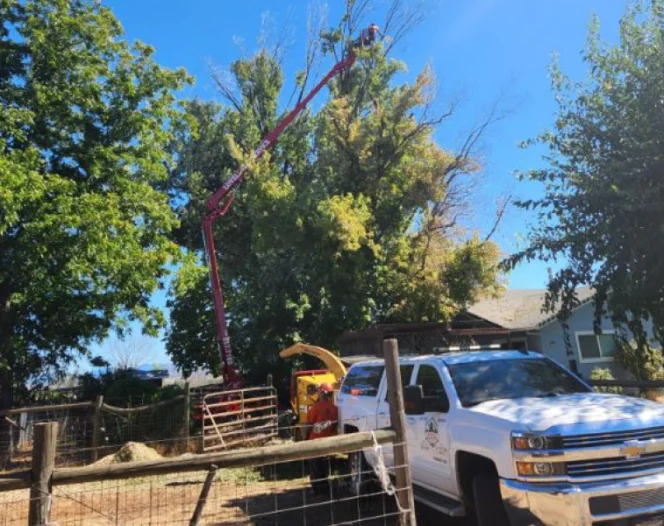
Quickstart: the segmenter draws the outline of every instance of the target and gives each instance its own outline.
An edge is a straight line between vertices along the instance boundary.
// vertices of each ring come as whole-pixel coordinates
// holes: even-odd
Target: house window
[[[584,331],[580,332],[576,332],[577,345],[580,355],[580,361],[583,363],[609,361],[613,361],[616,350],[616,344],[613,331],[605,332],[597,336],[593,331]]]

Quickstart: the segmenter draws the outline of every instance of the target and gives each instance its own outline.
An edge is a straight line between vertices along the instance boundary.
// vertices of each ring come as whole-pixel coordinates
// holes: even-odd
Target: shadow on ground
[[[345,524],[355,524],[365,526],[390,526],[398,524],[398,510],[393,497],[383,494],[357,498],[344,491],[338,491],[331,495],[313,496],[308,489],[285,490],[277,495],[263,495],[229,501],[226,505],[235,509],[237,513],[235,518],[228,517],[217,525],[224,526],[247,524],[266,526],[288,525],[329,526]],[[466,519],[450,519],[426,506],[416,505],[417,520],[419,525],[464,526],[475,526],[473,521]]]

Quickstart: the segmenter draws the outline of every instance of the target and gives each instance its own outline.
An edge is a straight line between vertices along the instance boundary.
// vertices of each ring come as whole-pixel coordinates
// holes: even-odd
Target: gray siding
[[[543,352],[542,345],[542,339],[541,334],[537,333],[532,333],[528,332],[527,335],[527,350],[530,350],[539,352]]]
[[[556,320],[541,328],[540,333],[543,353],[566,367],[571,368],[571,361],[575,360],[577,364],[577,370],[584,378],[589,378],[592,370],[597,367],[610,369],[616,378],[624,378],[629,377],[628,373],[613,361],[607,361],[586,363],[582,362],[578,347],[576,336],[576,332],[593,331],[593,322],[594,306],[590,303],[575,310],[567,321],[574,356],[567,356],[566,351],[562,324]],[[609,319],[604,318],[601,325],[602,331],[613,331],[614,327]]]

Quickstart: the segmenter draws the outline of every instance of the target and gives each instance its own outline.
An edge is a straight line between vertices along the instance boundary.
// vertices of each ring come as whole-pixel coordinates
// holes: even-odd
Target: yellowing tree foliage
[[[333,348],[340,333],[378,322],[442,321],[483,295],[499,291],[498,247],[475,234],[460,231],[454,220],[458,209],[469,200],[457,183],[481,168],[473,158],[474,134],[458,153],[439,146],[431,135],[443,120],[431,116],[431,73],[425,69],[412,84],[396,80],[406,65],[387,57],[384,46],[361,51],[356,66],[329,83],[329,93],[318,111],[306,110],[281,137],[276,147],[255,164],[230,212],[216,229],[231,329],[231,339],[245,371],[261,375],[277,363],[277,350],[302,340]],[[171,180],[174,194],[187,196],[178,211],[184,225],[176,239],[191,253],[175,284],[170,304],[172,315],[167,347],[175,363],[191,370],[199,366],[219,370],[218,351],[214,342],[211,294],[202,261],[199,227],[205,200],[249,154],[236,152],[234,145],[249,153],[283,115],[278,103],[284,76],[274,55],[264,48],[250,58],[238,60],[231,68],[236,89],[221,85],[228,102],[224,107],[192,100],[188,112],[198,123],[197,135],[181,137],[179,168]],[[343,33],[343,26],[322,36],[323,49],[340,57],[351,35]]]

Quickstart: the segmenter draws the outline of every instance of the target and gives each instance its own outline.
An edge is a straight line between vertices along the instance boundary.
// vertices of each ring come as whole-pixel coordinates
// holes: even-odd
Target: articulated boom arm
[[[224,302],[213,235],[213,224],[216,219],[224,216],[232,203],[234,196],[231,192],[242,182],[249,168],[244,163],[208,200],[206,204],[208,211],[202,222],[202,227],[206,254],[213,292],[217,340],[221,354],[224,379],[228,387],[237,388],[241,386],[242,380],[238,374],[234,363],[224,308]],[[305,108],[317,93],[333,78],[338,74],[353,65],[356,57],[351,52],[348,57],[336,64],[316,86],[295,107],[273,130],[269,132],[261,143],[254,151],[254,158],[259,159],[263,153],[274,145],[280,135]]]

